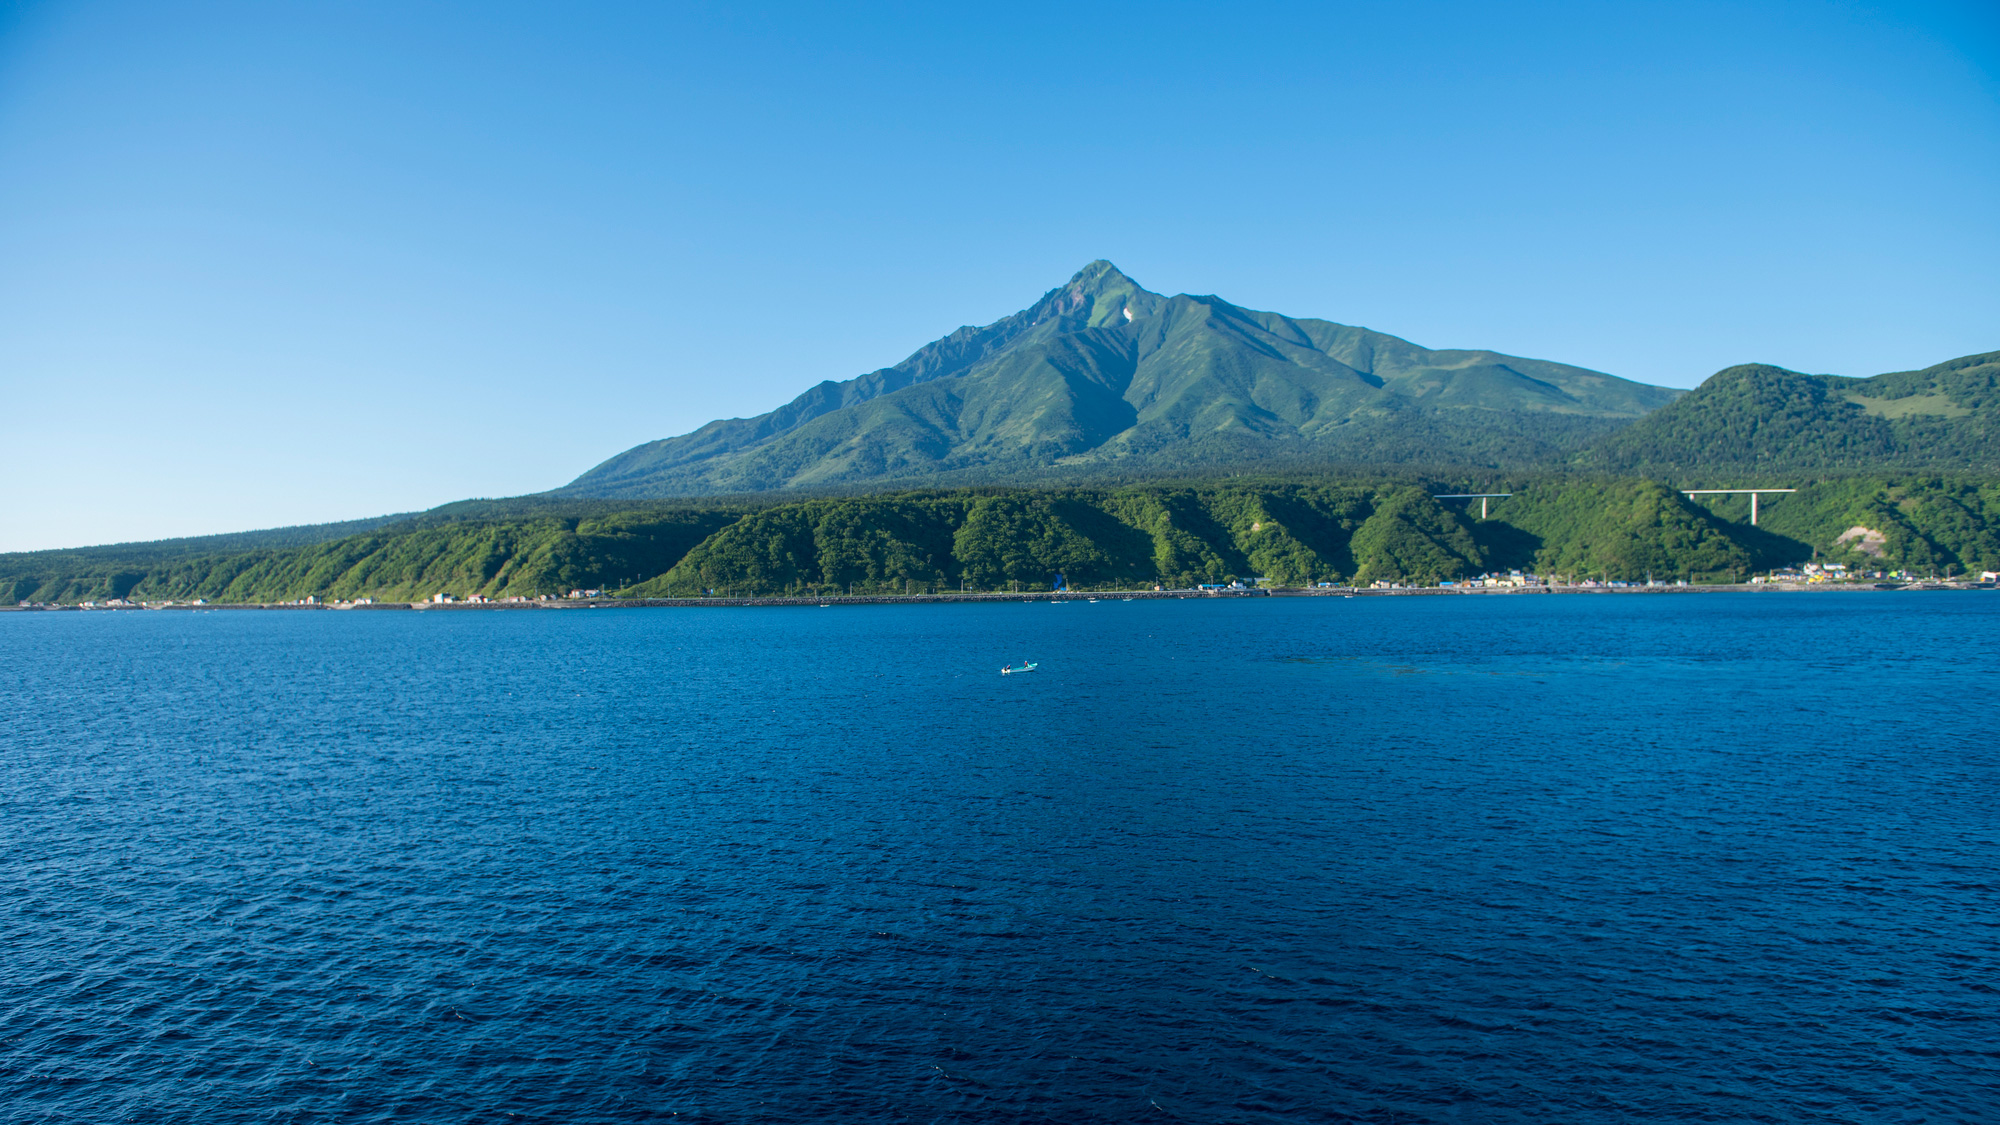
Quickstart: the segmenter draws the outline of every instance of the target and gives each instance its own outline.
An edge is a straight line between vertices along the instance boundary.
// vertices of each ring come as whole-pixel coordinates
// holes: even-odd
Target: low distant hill
[[[352,520],[199,536],[14,553],[1,556],[9,559],[74,557],[78,562],[112,564],[128,559],[153,560],[177,557],[260,550],[285,550],[334,541],[420,517],[418,513],[400,513]]]
[[[1579,458],[1581,465],[1609,471],[1677,475],[1696,470],[1795,472],[1799,471],[1913,469],[1984,471],[2000,470],[2000,351],[1958,358],[1920,370],[1857,378],[1807,374],[1755,363],[1724,369],[1677,401],[1603,439]]]
[[[897,483],[928,484],[1315,465],[1524,465],[1558,461],[1683,394],[1577,367],[1477,350],[1432,350],[1365,328],[1244,309],[1214,296],[1163,296],[1146,290],[1106,261],[1096,261],[1024,311],[981,328],[963,327],[893,366],[843,382],[822,382],[785,406],[755,418],[722,420],[620,453],[557,491],[560,496],[639,498]]]

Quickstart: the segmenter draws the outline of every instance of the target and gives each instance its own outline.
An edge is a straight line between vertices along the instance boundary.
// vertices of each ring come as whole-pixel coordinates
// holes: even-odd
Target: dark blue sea
[[[124,1122],[1994,1122],[2000,1098],[2000,594],[1883,593],[1354,598],[660,610],[12,613],[0,623],[0,1122]]]

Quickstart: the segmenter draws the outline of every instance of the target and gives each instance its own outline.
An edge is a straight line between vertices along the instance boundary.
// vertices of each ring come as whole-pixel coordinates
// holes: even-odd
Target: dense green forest
[[[1878,471],[1888,467],[1930,471],[2000,470],[2000,352],[1962,357],[1918,371],[1891,373],[1864,379],[1805,374],[1757,363],[1725,369],[1679,400],[1625,427],[1576,456],[1576,463],[1610,471],[1653,475],[1717,469],[1779,472]]]
[[[536,596],[592,587],[632,597],[807,593],[1046,589],[1060,574],[1072,588],[1180,587],[1261,576],[1274,584],[1427,582],[1513,567],[1576,578],[1730,581],[1817,556],[1866,568],[1958,574],[2000,568],[2000,480],[1938,477],[1839,477],[1799,482],[1797,494],[1766,498],[1761,526],[1750,527],[1743,497],[1689,498],[1667,485],[1642,479],[1545,476],[1497,480],[1362,479],[1199,482],[1096,488],[929,490],[772,503],[563,501],[544,497],[458,504],[331,541],[204,552],[175,543],[148,556],[144,545],[0,555],[0,593],[10,602],[60,603],[112,599],[274,603],[302,598],[420,600],[434,595]],[[1476,501],[1438,500],[1436,493],[1509,492],[1480,520]]]

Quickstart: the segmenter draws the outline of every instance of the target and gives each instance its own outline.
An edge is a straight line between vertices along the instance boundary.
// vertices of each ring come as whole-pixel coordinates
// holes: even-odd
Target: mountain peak
[[[1142,289],[1139,285],[1108,260],[1098,259],[1087,264],[1074,275],[1064,288],[1089,296],[1099,296],[1114,290]]]
[[[1145,289],[1107,260],[1099,259],[1086,265],[1074,275],[1067,284],[1049,293],[1041,304],[1027,313],[1037,323],[1049,316],[1080,319],[1087,327],[1101,327],[1121,321],[1125,322],[1157,312],[1166,299]]]

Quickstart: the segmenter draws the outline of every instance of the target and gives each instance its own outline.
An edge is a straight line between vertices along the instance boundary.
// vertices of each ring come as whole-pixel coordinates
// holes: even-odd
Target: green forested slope
[[[1580,457],[1580,463],[1610,471],[1677,475],[1704,470],[1780,472],[1915,469],[1962,472],[2000,470],[2000,352],[1958,358],[1926,369],[1858,379],[1805,374],[1756,363],[1723,370],[1677,401],[1604,439]]]
[[[933,485],[1062,475],[1086,479],[1108,470],[1217,469],[1300,461],[1325,465],[1536,464],[1556,461],[1681,394],[1570,366],[1482,351],[1432,350],[1368,329],[1239,308],[1216,297],[1153,295],[1101,260],[1023,312],[980,329],[963,328],[897,365],[845,383],[822,383],[782,409],[754,418],[717,421],[690,434],[648,443],[614,457],[557,492],[571,496],[659,497],[893,482]]]
[[[2000,568],[2000,482],[1988,477],[1856,477],[1797,482],[1797,494],[1766,498],[1761,527],[1750,527],[1741,497],[1690,499],[1671,486],[1643,479],[1538,477],[1508,483],[1377,479],[1134,485],[1120,488],[931,490],[775,504],[642,505],[619,511],[594,501],[568,512],[552,501],[481,502],[333,541],[283,549],[143,556],[130,548],[0,555],[0,593],[12,601],[190,600],[272,602],[302,598],[420,600],[437,593],[535,596],[596,587],[631,596],[1041,589],[1061,574],[1075,588],[1181,587],[1260,575],[1284,586],[1316,582],[1431,581],[1510,567],[1575,578],[1729,580],[1814,556],[1870,569],[1959,574]],[[1435,492],[1511,491],[1480,521],[1475,503],[1434,499]]]
[[[1870,569],[1884,567],[1905,569],[1917,574],[1963,574],[2000,569],[2000,480],[1933,477],[1881,478],[1835,479],[1803,486],[1797,494],[1766,499],[1760,530],[1818,548],[1821,558]]]
[[[1499,528],[1490,529],[1498,557],[1511,566],[1532,566],[1543,573],[1632,579],[1650,576],[1698,581],[1733,581],[1750,572],[1788,563],[1806,551],[1751,528],[1719,517],[1667,486],[1645,480],[1605,480],[1586,485],[1551,481],[1528,485],[1491,509]]]

